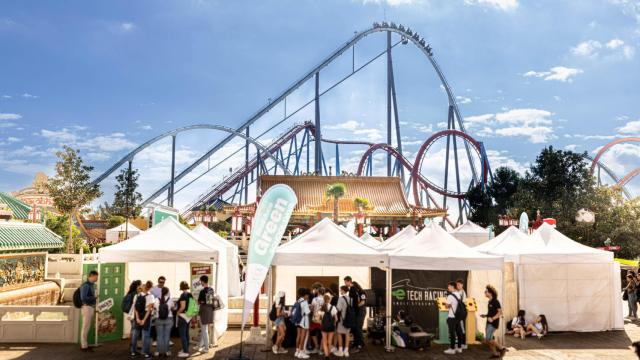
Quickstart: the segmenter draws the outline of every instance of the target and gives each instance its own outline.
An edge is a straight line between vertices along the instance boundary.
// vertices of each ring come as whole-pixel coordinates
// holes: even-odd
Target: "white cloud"
[[[26,98],[35,99],[39,97],[40,96],[38,96],[28,93],[27,94],[26,92],[22,94],[21,97]]]
[[[145,130],[151,130],[152,128],[152,126],[150,125],[144,125],[139,127],[142,129]]]
[[[11,113],[0,113],[0,120],[18,120],[22,118],[23,117],[19,114]]]
[[[124,150],[132,149],[137,145],[130,141],[125,138],[125,134],[121,133],[115,133],[107,135],[93,137],[87,141],[78,143],[78,147],[85,149],[98,149],[105,152],[114,152]]]
[[[490,163],[492,169],[496,169],[499,167],[508,167],[516,171],[521,174],[524,174],[528,167],[528,165],[519,162],[512,158],[508,156],[508,151],[485,150]]]
[[[465,4],[470,5],[478,5],[491,7],[497,9],[504,11],[511,11],[516,9],[519,5],[518,0],[465,0]]]
[[[124,32],[128,32],[133,31],[136,27],[136,25],[130,22],[124,22],[119,25],[121,30]]]
[[[13,136],[9,137],[5,140],[9,143],[14,143],[22,141],[22,139],[15,137],[11,137]]]
[[[580,146],[576,144],[571,144],[564,146],[564,148],[565,150],[574,151]]]
[[[361,129],[355,130],[352,132],[356,135],[363,135],[366,137],[365,140],[371,142],[375,143],[379,142],[384,138],[382,134],[381,130],[380,130],[376,128],[373,128],[369,129]]]
[[[580,56],[593,57],[598,55],[599,51],[602,47],[602,45],[599,41],[593,40],[588,40],[580,43],[576,47],[571,48],[571,52],[575,55]]]
[[[634,56],[635,52],[635,48],[630,46],[624,46],[622,54],[627,59],[632,59]]]
[[[529,108],[520,108],[505,111],[501,113],[477,115],[465,118],[465,123],[469,129],[482,136],[526,137],[530,143],[543,143],[555,137],[551,119],[552,113],[545,110]]]
[[[53,130],[41,129],[40,136],[44,137],[48,139],[52,142],[67,143],[72,143],[77,140],[77,136],[69,131],[68,129],[64,128],[61,130]]]
[[[640,120],[635,120],[637,121],[631,121],[627,123],[623,126],[619,128],[618,127],[618,131],[622,134],[629,135],[640,135]]]
[[[365,5],[370,4],[380,4],[384,3],[390,6],[394,6],[411,5],[416,4],[420,2],[419,0],[364,0],[361,2]]]
[[[559,101],[560,101],[563,99],[559,96],[555,95],[554,97],[553,95],[554,100]]]
[[[584,72],[582,69],[563,67],[565,66],[557,66],[549,69],[549,71],[535,71],[531,70],[523,74],[524,77],[544,78],[545,81],[551,81],[572,82],[572,77],[573,77]]]
[[[2,98],[9,99],[10,99],[13,97],[9,95],[4,94],[6,95],[2,95]]]
[[[465,104],[470,103],[472,102],[471,98],[463,96],[456,96],[457,103],[460,104]]]
[[[610,49],[615,49],[623,45],[624,45],[624,41],[620,39],[616,38],[612,39],[606,43],[606,47]]]
[[[357,129],[358,128],[363,126],[363,124],[358,122],[354,120],[350,120],[342,123],[325,125],[324,128],[331,130],[348,130],[352,131]]]

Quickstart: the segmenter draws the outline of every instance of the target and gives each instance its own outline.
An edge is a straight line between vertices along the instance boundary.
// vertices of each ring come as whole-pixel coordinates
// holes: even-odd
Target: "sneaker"
[[[277,345],[273,345],[272,347],[272,351],[274,354],[278,354],[278,347]]]
[[[182,358],[187,358],[189,357],[189,353],[186,353],[182,351],[180,351],[177,356],[177,357]]]
[[[288,350],[283,348],[279,348],[281,349],[278,349],[278,354],[287,354],[288,352]]]
[[[143,358],[147,359],[152,358],[152,355],[150,354],[145,354],[144,353]]]
[[[174,342],[170,340],[169,343],[170,346],[174,345]]]
[[[445,350],[444,353],[449,355],[456,354],[456,350],[454,349],[448,348],[450,349]]]
[[[462,353],[462,348],[457,348],[455,349],[456,353]]]
[[[344,353],[340,350],[338,350],[334,352],[333,355],[337,357],[343,357],[344,355]]]
[[[159,352],[156,351],[154,354],[154,357],[158,357],[160,355]]]
[[[210,349],[215,348],[219,347],[218,346],[218,344],[216,343],[214,344],[210,344],[209,347]]]
[[[169,351],[165,353],[166,358],[167,357],[171,357],[171,355],[172,355],[170,351]]]
[[[136,352],[132,352],[131,354],[130,352],[130,357],[131,357],[133,358],[138,356],[138,353]]]
[[[324,355],[324,351],[323,350],[319,350],[318,353],[319,356],[323,357]]]
[[[462,344],[460,348],[463,350],[467,350],[468,349],[468,345],[466,344]]]
[[[298,358],[303,359],[308,359],[310,358],[309,355],[308,356],[305,352],[301,352],[298,356]]]
[[[346,348],[343,352],[343,356],[345,357],[349,357],[349,350],[347,349]]]
[[[157,346],[157,341],[153,341],[152,346]]]
[[[296,349],[296,351],[294,355],[295,358],[298,358],[299,356],[299,351],[300,353],[299,349]]]

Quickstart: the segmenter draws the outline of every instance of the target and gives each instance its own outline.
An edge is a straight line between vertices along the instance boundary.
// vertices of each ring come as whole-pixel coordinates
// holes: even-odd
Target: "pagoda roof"
[[[6,193],[0,192],[0,212],[3,212],[2,205],[6,205],[10,211],[13,219],[22,220],[27,220],[32,207],[28,205],[14,197]]]

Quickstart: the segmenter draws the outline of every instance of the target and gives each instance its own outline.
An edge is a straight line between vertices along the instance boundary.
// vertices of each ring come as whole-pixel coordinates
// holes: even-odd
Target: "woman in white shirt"
[[[348,295],[349,289],[347,286],[344,285],[340,287],[340,297],[337,304],[337,310],[340,314],[339,319],[337,326],[338,344],[338,348],[334,355],[338,357],[349,357],[349,337],[350,329],[343,325],[343,321],[346,316],[348,308],[352,305],[351,300]]]
[[[310,310],[308,302],[309,296],[309,292],[307,288],[302,288],[298,290],[298,297],[297,304],[300,309],[300,313],[301,317],[300,322],[296,324],[297,328],[296,351],[294,357],[301,359],[307,359],[310,357],[306,353],[304,348],[306,336],[309,328],[309,318]]]

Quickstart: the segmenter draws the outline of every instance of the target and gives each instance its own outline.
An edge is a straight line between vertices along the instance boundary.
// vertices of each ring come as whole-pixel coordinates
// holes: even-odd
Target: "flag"
[[[242,325],[243,329],[247,317],[259,293],[272,261],[277,247],[280,243],[285,230],[297,201],[296,195],[288,185],[278,184],[269,188],[261,198],[252,222],[253,227],[251,233],[245,277],[244,303]]]

